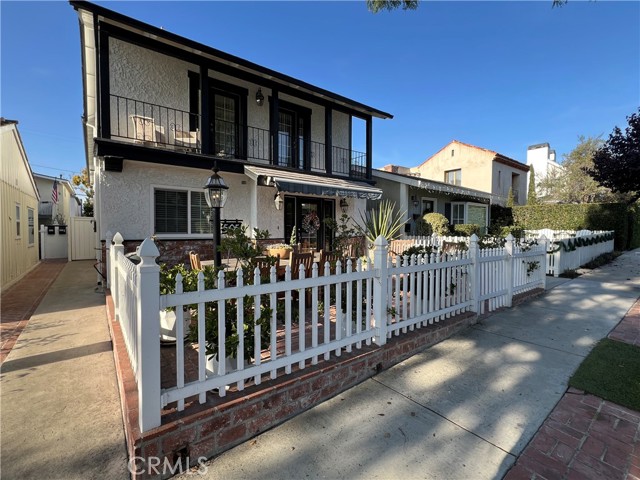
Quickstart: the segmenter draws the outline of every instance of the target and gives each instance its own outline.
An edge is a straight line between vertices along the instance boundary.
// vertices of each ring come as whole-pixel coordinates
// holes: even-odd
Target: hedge
[[[628,216],[629,218],[629,248],[632,249],[640,247],[640,200],[633,205],[629,208],[629,212]]]
[[[512,210],[515,224],[530,230],[537,230],[547,228],[555,230],[615,230],[615,250],[625,250],[631,246],[629,211],[627,205],[619,203],[599,204],[584,204],[550,204],[519,206],[514,206]],[[632,236],[640,236],[640,233]]]

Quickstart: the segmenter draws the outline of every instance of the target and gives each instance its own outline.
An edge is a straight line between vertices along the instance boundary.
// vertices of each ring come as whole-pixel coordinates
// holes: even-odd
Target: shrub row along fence
[[[613,231],[587,231],[583,230],[575,232],[567,231],[556,232],[544,230],[545,234],[549,233],[551,239],[549,243],[547,266],[547,273],[557,277],[561,274],[570,270],[574,270],[582,266],[595,259],[602,254],[613,252],[614,248],[615,235]],[[539,231],[526,231],[527,236],[534,236],[538,235]]]
[[[248,380],[259,384],[265,374],[272,378],[306,367],[367,345],[382,346],[391,338],[464,312],[484,313],[510,304],[514,295],[532,289],[545,287],[546,241],[543,237],[534,245],[516,245],[512,236],[507,237],[504,247],[480,249],[476,235],[470,237],[468,249],[449,253],[438,250],[429,254],[390,257],[386,239],[378,237],[370,258],[322,266],[314,265],[309,273],[300,265],[299,278],[292,278],[289,265],[282,280],[277,280],[275,267],[270,270],[270,278],[261,278],[259,268],[247,276],[239,269],[234,279],[219,271],[216,281],[217,288],[205,289],[205,273],[199,272],[197,291],[183,292],[182,277],[177,275],[175,294],[160,295],[158,249],[149,237],[136,250],[141,262],[135,265],[125,256],[122,235],[116,234],[112,242],[108,239],[108,284],[112,293],[116,317],[120,323],[137,384],[140,430],[144,432],[160,425],[162,407],[174,402],[183,411],[186,399],[204,403],[207,392],[217,389],[217,395],[224,396],[228,385],[243,390]],[[176,342],[175,385],[161,390],[160,334],[160,311],[173,307],[179,312],[188,307],[194,312],[197,341],[192,344]],[[185,375],[185,356],[197,354],[197,379]],[[231,354],[237,360],[233,366],[221,361],[215,366],[208,365],[212,356],[222,359]],[[185,326],[179,320],[176,324],[176,339],[185,338]]]
[[[580,230],[578,231],[543,229],[541,230],[526,230],[524,238],[520,242],[525,245],[539,238],[544,237],[548,239],[547,264],[546,273],[556,277],[570,270],[574,270],[588,263],[604,253],[614,252],[615,231],[602,231]],[[446,252],[468,247],[471,237],[431,235],[433,236],[414,236],[392,241],[389,250],[391,255],[400,254],[413,246],[419,246],[427,249],[440,249]],[[506,241],[502,238],[484,237],[480,242],[481,248],[504,245]]]

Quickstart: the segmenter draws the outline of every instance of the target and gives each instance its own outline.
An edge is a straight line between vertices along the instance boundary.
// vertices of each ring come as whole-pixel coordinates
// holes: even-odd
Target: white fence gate
[[[95,244],[94,217],[70,217],[70,260],[82,260],[95,259]]]

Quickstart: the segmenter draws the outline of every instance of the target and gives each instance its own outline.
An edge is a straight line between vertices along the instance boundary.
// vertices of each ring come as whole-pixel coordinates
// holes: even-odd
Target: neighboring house
[[[562,165],[556,162],[556,150],[551,150],[548,142],[540,144],[529,146],[527,150],[527,165],[533,166],[535,174],[536,192],[539,199],[543,199],[548,194],[541,186],[541,182],[549,176],[555,176],[561,173],[566,168]],[[528,178],[527,188],[530,180]]]
[[[394,202],[400,212],[406,212],[407,216],[404,233],[414,235],[418,233],[416,223],[424,214],[434,212],[444,214],[451,224],[477,224],[482,228],[484,234],[489,224],[489,207],[491,200],[491,194],[442,182],[426,179],[400,172],[407,172],[408,168],[392,166],[387,166],[382,170],[374,170],[373,175],[377,185],[383,190],[384,197]]]
[[[68,225],[71,217],[81,216],[81,201],[77,196],[73,187],[69,181],[62,178],[53,177],[37,173],[33,174],[40,196],[40,201],[38,209],[38,217],[40,225]],[[54,181],[56,186],[56,193],[54,196]]]
[[[509,190],[512,190],[515,204],[521,205],[526,204],[528,166],[522,163],[491,150],[478,147],[454,140],[447,145],[420,165],[409,169],[411,175],[415,174],[424,179],[429,179],[443,182],[453,185],[490,193],[492,197],[492,202],[501,205],[505,205]]]
[[[38,223],[37,216],[39,195],[17,125],[19,122],[0,118],[0,139],[1,157],[0,162],[1,200],[0,204],[1,220],[0,228],[2,232],[1,263],[1,288],[6,288],[25,274],[39,262],[38,246]]]
[[[229,188],[227,202],[220,215],[225,222],[242,221],[252,234],[254,228],[268,229],[274,239],[288,240],[296,227],[298,240],[315,249],[332,247],[325,228],[305,232],[301,227],[304,219],[314,212],[320,219],[338,216],[346,199],[350,216],[365,208],[367,199],[380,199],[382,192],[374,184],[372,173],[372,118],[393,118],[390,114],[218,50],[89,3],[71,1],[79,16],[82,46],[87,166],[93,180],[98,238],[104,241],[108,232],[120,232],[126,240],[138,242],[152,234],[176,251],[175,260],[186,262],[189,249],[211,245],[211,228],[203,187],[215,164]],[[364,123],[366,152],[352,150],[353,121]]]

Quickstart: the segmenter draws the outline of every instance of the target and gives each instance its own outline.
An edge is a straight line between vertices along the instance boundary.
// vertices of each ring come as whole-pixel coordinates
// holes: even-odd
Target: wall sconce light
[[[264,102],[264,96],[261,91],[261,88],[259,88],[256,94],[256,102],[258,106],[262,106]]]
[[[276,192],[275,196],[274,197],[274,202],[276,210],[281,210],[282,206],[284,202],[282,196],[280,192]]]
[[[343,197],[340,202],[340,205],[342,212],[346,214],[349,205],[347,202],[346,198]]]
[[[419,204],[420,203],[416,200],[414,200],[413,203],[414,208],[417,208]]]

